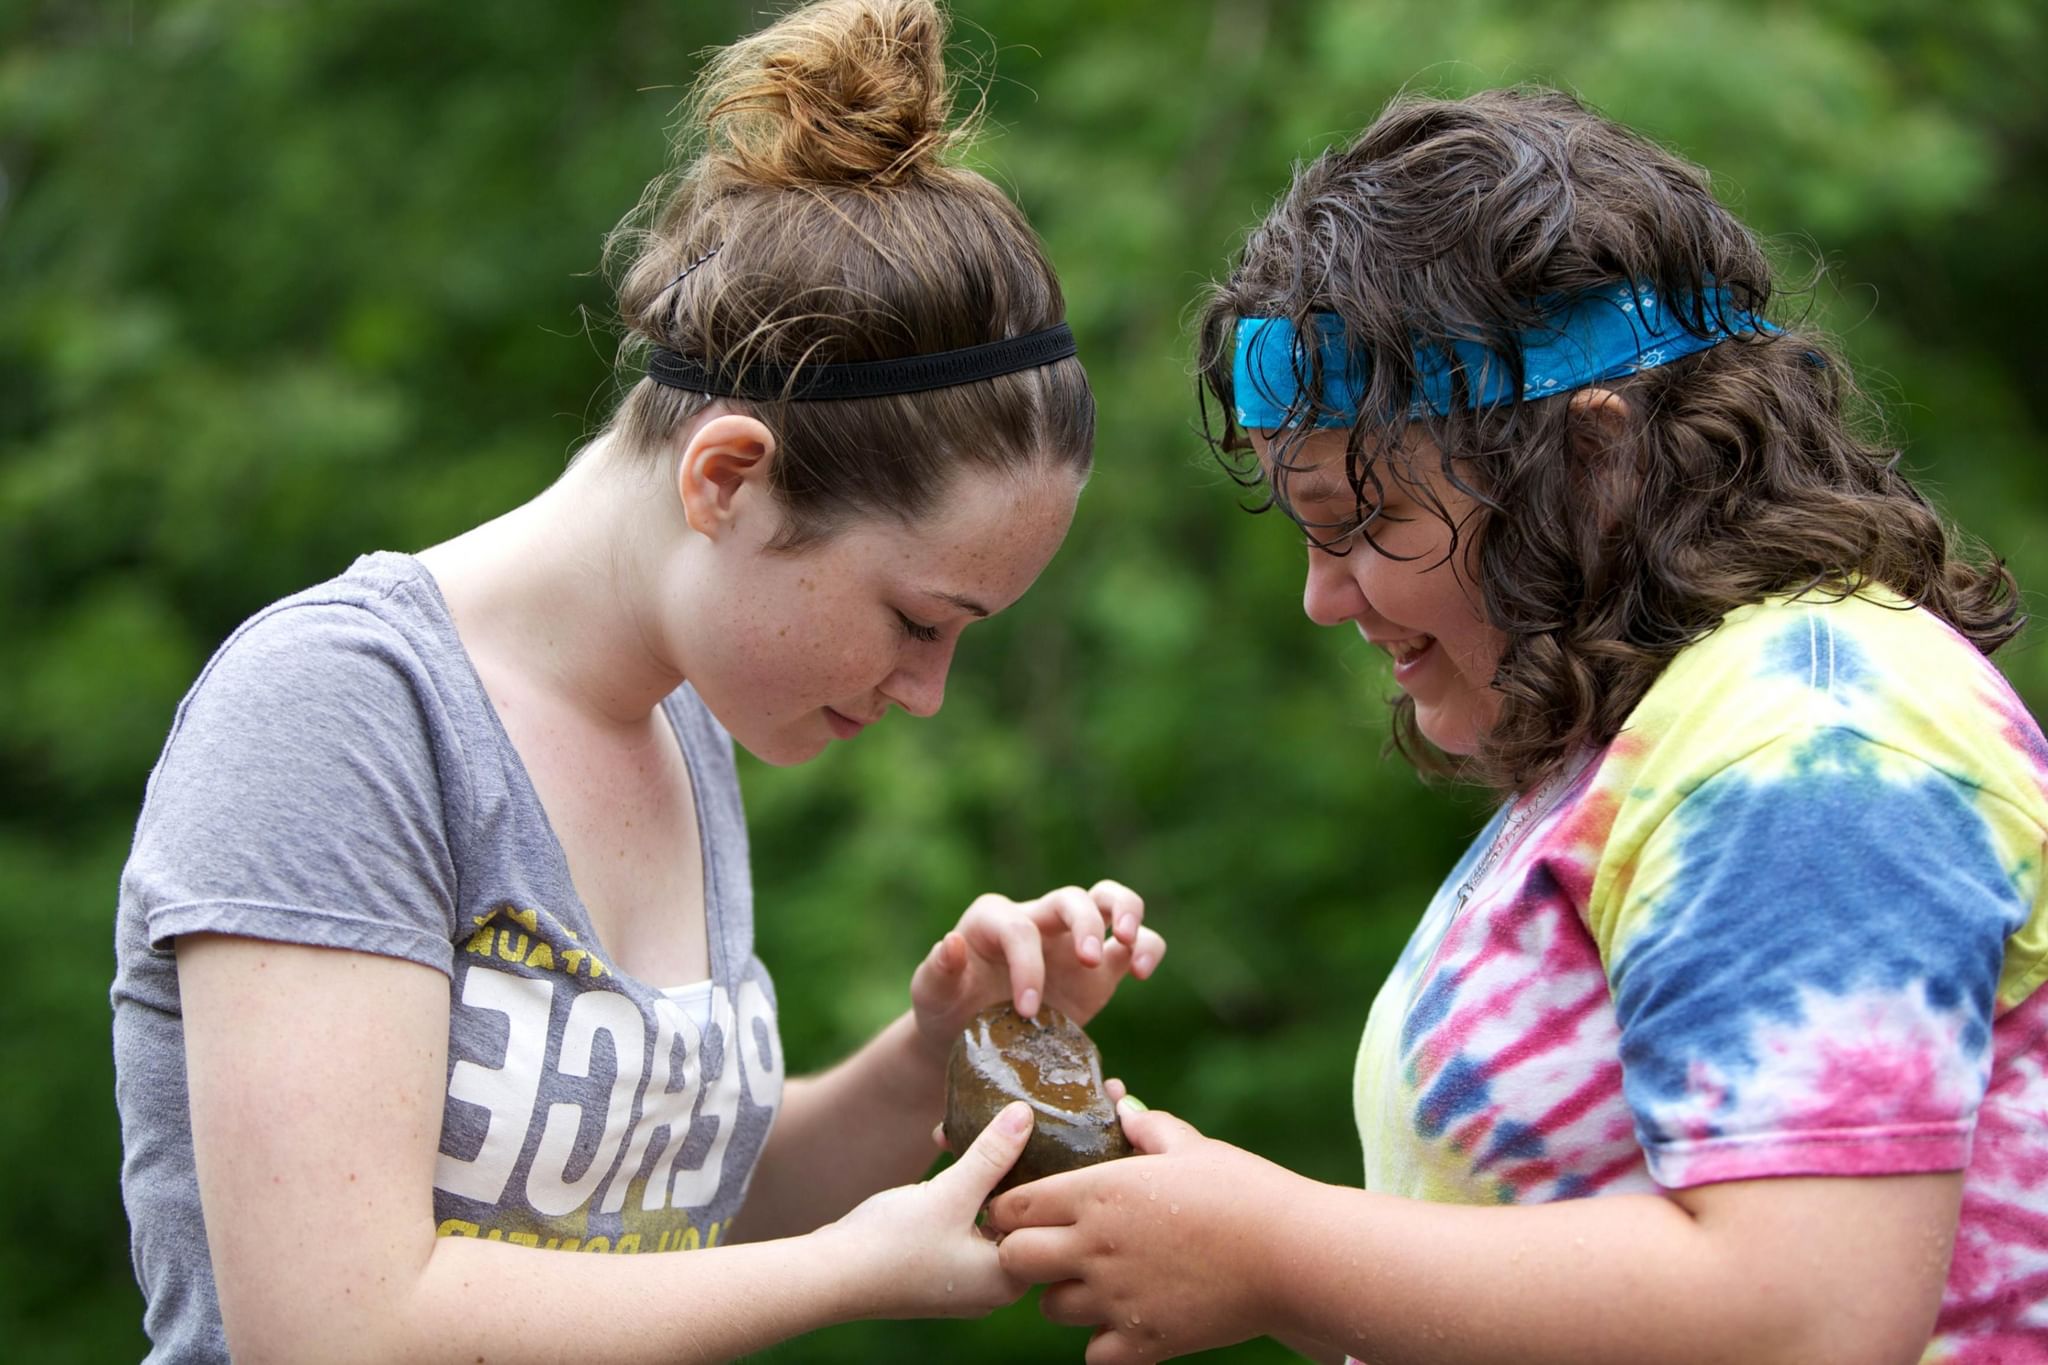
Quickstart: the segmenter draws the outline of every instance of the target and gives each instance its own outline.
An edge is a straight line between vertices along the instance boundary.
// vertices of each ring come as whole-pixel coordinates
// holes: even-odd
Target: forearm
[[[845,1258],[820,1237],[671,1254],[597,1255],[541,1250],[470,1238],[433,1238],[424,1258],[398,1256],[361,1267],[336,1265],[305,1297],[251,1296],[224,1304],[231,1349],[238,1361],[288,1360],[316,1365],[383,1365],[387,1362],[554,1362],[565,1360],[673,1365],[728,1360],[871,1310]],[[417,1258],[416,1273],[403,1275],[399,1263]]]
[[[1599,1365],[1655,1359],[1674,1365],[1689,1359],[1687,1342],[1725,1340],[1730,1296],[1714,1292],[1719,1273],[1684,1254],[1688,1214],[1654,1195],[1588,1200],[1531,1208],[1474,1208],[1429,1204],[1305,1182],[1283,1218],[1289,1236],[1261,1239],[1273,1273],[1269,1289],[1275,1335],[1332,1344],[1374,1365],[1434,1362]]]
[[[727,1361],[822,1327],[872,1312],[845,1260],[819,1238],[805,1237],[694,1252],[619,1257],[546,1252],[464,1238],[437,1238],[436,1249],[411,1301],[412,1343],[424,1348],[418,1360],[442,1358],[452,1330],[465,1337],[462,1361],[558,1360],[570,1354],[581,1360],[685,1363]],[[474,1312],[480,1285],[491,1286],[491,1311]]]
[[[1486,1208],[1435,1205],[1304,1182],[1287,1209],[1275,1209],[1274,1236],[1261,1238],[1276,1336],[1330,1343],[1374,1365],[1418,1365],[1422,1362],[1625,1365],[1652,1359],[1671,1365],[1734,1359],[1760,1363],[1913,1361],[1919,1349],[1894,1331],[1885,1341],[1857,1335],[1859,1321],[1884,1317],[1840,1266],[1743,1255],[1744,1238],[1724,1236],[1673,1200],[1652,1195],[1599,1198],[1532,1207]],[[1816,1295],[1816,1284],[1842,1286]]]
[[[892,1022],[858,1052],[823,1074],[791,1080],[757,1167],[737,1229],[742,1240],[753,1241],[810,1231],[834,1220],[878,1190],[920,1179],[937,1154],[930,1134],[944,1114],[943,1060],[933,1056],[907,1013]]]

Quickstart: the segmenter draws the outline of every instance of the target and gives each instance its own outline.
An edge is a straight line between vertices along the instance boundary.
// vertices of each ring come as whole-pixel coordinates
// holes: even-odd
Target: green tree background
[[[1748,2],[1361,0],[958,0],[963,58],[986,67],[991,133],[977,152],[1048,238],[1102,406],[1099,465],[1067,547],[1020,609],[969,634],[944,714],[926,725],[900,719],[800,770],[748,766],[762,951],[779,977],[791,1060],[823,1066],[903,1006],[909,967],[974,894],[1116,875],[1142,890],[1174,948],[1156,982],[1131,988],[1094,1029],[1113,1067],[1153,1102],[1320,1179],[1357,1178],[1348,1066],[1367,1004],[1433,884],[1484,814],[1474,794],[1428,789],[1380,753],[1389,678],[1354,634],[1316,631],[1298,615],[1300,555],[1280,522],[1247,517],[1195,435],[1185,310],[1304,157],[1356,130],[1400,87],[1451,93],[1527,79],[1564,85],[1714,169],[1723,196],[1780,245],[1789,277],[1830,267],[1803,301],[1840,334],[1931,491],[2035,587],[2048,582],[2040,227],[2048,210],[2048,19],[2033,0]],[[698,51],[759,24],[763,7],[725,2],[500,3],[0,0],[0,876],[10,943],[0,1001],[0,1165],[10,1184],[0,1231],[0,1337],[15,1360],[131,1359],[143,1349],[120,1200],[106,1005],[115,886],[144,784],[178,699],[212,648],[246,613],[379,547],[423,547],[538,491],[603,415],[612,392],[598,241],[664,161],[664,133]],[[1028,1302],[977,1324],[854,1324],[778,1349],[795,1360],[1078,1358],[1081,1334],[1045,1325]],[[2048,699],[2048,659],[2020,644],[2000,660],[2038,712]],[[1270,1343],[1236,1348],[1232,1360],[1279,1358]]]

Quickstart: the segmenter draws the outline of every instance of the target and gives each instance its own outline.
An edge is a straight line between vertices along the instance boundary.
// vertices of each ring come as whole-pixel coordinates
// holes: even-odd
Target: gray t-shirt
[[[439,1232],[560,1250],[618,1254],[690,1249],[725,1241],[778,1104],[784,1077],[772,985],[754,950],[747,842],[729,738],[687,686],[665,699],[694,783],[705,883],[711,980],[664,987],[631,979],[611,964],[571,883],[566,858],[427,571],[410,556],[379,554],[254,616],[221,647],[183,702],[151,780],[119,894],[113,1003],[117,1098],[124,1136],[123,1189],[153,1360],[227,1360],[196,1184],[173,938],[206,931],[400,957],[449,975],[448,1085],[433,1198]],[[322,1021],[308,1017],[304,1047],[322,1046]]]

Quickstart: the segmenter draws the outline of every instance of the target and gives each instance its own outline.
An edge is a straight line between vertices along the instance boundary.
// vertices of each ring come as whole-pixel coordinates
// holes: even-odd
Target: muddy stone
[[[1034,1130],[1015,1166],[996,1188],[997,1192],[1049,1175],[1133,1154],[1104,1088],[1100,1054],[1085,1032],[1059,1010],[1042,1005],[1035,1022],[1006,1005],[982,1012],[972,1020],[954,1046],[948,1066],[945,1135],[954,1152],[963,1152],[1006,1105],[1021,1098],[1033,1108]]]

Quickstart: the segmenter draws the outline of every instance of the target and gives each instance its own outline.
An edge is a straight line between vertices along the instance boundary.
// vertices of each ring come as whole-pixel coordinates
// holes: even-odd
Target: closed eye
[[[1333,527],[1307,526],[1303,528],[1306,548],[1321,550],[1327,553],[1338,554],[1348,553],[1347,544],[1377,518],[1366,517]]]
[[[917,622],[898,610],[897,614],[904,630],[914,639],[927,643],[936,642],[940,636],[940,630],[936,627]]]
[[[1369,537],[1388,526],[1405,524],[1413,518],[1388,511],[1383,502],[1365,515],[1349,522],[1333,527],[1327,531],[1316,525],[1304,525],[1305,548],[1321,550],[1327,553],[1341,555],[1349,553],[1347,546],[1354,538]]]

